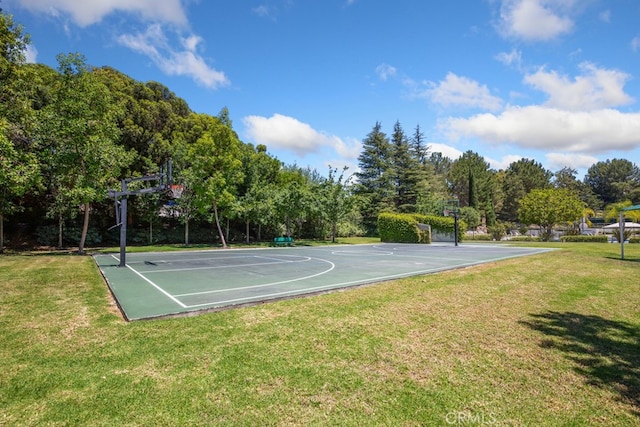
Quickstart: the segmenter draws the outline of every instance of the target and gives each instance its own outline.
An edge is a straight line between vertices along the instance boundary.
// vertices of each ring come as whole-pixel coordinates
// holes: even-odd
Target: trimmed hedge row
[[[586,235],[565,235],[560,237],[561,242],[580,242],[603,243],[608,243],[608,236],[604,235],[592,235],[594,236]]]
[[[421,233],[418,227],[418,220],[411,214],[381,213],[378,217],[378,226],[381,242],[408,243],[418,243],[424,239],[421,235],[426,233]],[[426,243],[430,243],[430,237]]]
[[[416,214],[403,214],[386,212],[380,214],[378,218],[378,228],[381,240],[384,242],[407,243],[431,243],[432,238],[430,232],[423,232],[419,229],[418,224],[427,224],[431,226],[431,233],[454,234],[455,228],[454,219],[449,217],[431,216]],[[459,221],[458,239],[462,240],[466,227],[464,221]]]

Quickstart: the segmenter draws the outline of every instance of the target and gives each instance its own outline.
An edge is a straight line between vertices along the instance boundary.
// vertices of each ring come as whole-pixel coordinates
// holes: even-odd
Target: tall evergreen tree
[[[357,181],[354,191],[360,200],[363,224],[368,234],[376,234],[378,214],[382,211],[392,210],[393,206],[394,191],[392,154],[393,148],[387,136],[382,130],[380,122],[376,122],[372,130],[363,141],[363,150],[358,158],[360,171],[355,173]]]
[[[421,177],[419,164],[416,158],[412,156],[410,143],[403,130],[399,121],[394,124],[394,131],[392,136],[393,152],[393,167],[395,174],[395,193],[394,202],[396,210],[400,212],[414,212],[416,206],[418,186]]]

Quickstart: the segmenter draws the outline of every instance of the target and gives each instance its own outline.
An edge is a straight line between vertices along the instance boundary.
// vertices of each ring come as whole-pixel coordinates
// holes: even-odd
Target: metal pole
[[[127,196],[125,193],[122,197],[120,205],[120,216],[121,220],[120,231],[120,260],[119,267],[126,267],[126,249],[127,227]],[[126,180],[122,180],[122,192],[126,193],[127,187]]]
[[[454,238],[455,246],[458,246],[458,211],[454,212]]]
[[[624,234],[624,213],[621,211],[619,215],[619,238],[621,246],[621,259],[624,260],[624,239],[625,241]]]

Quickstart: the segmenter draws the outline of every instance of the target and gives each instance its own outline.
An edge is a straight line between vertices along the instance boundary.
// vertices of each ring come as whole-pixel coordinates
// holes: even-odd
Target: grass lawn
[[[432,275],[410,278],[315,296],[183,318],[125,323],[114,305],[91,257],[63,255],[0,255],[0,425],[141,425],[323,425],[352,426],[375,425],[639,426],[640,422],[640,245],[626,245],[624,261],[619,259],[620,246],[612,244],[554,244],[559,251]]]

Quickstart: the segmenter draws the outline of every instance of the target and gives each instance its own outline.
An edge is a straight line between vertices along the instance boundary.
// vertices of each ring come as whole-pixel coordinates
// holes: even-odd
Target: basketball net
[[[173,198],[176,199],[177,199],[181,198],[182,192],[183,194],[184,186],[182,185],[175,184],[170,186],[170,190]]]

